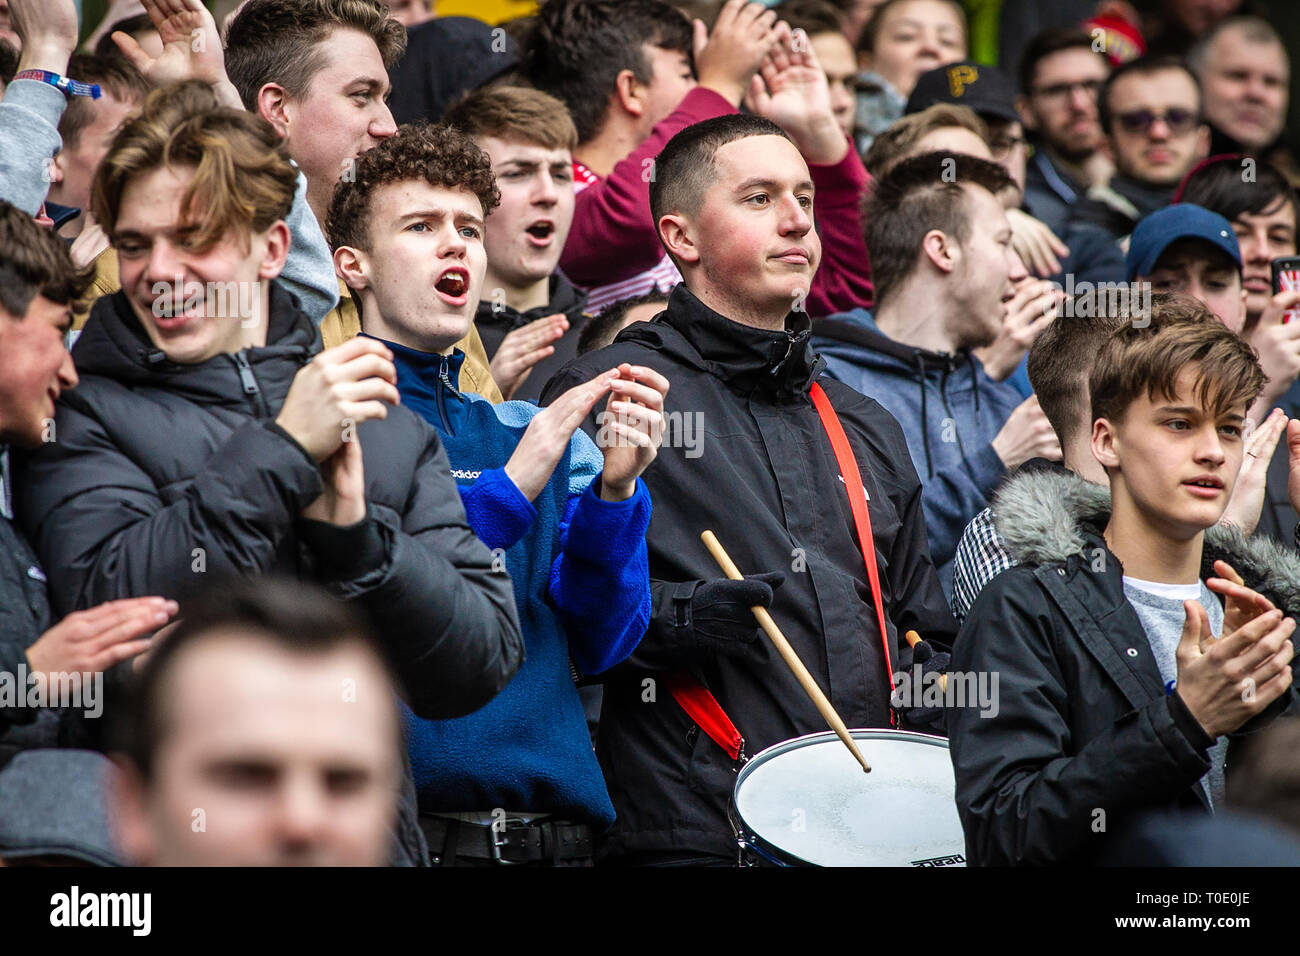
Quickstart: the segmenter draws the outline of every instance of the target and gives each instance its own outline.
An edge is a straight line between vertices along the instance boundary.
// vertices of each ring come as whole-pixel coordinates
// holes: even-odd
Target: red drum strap
[[[815,382],[811,388],[811,396],[829,440],[844,481],[872,592],[886,665],[887,686],[893,694],[892,662],[872,530],[866,496],[857,462],[838,417],[820,385]],[[672,696],[697,725],[734,760],[739,760],[743,750],[744,739],[709,690],[690,674],[682,672],[668,675],[667,682]],[[897,725],[897,716],[891,708],[891,723]]]
[[[672,696],[700,728],[735,761],[741,758],[745,741],[709,690],[691,675],[686,673],[673,673],[666,678]]]
[[[887,686],[893,695],[892,660],[868,505],[857,461],[839,419],[820,385],[815,382],[811,388],[811,397],[830,441],[844,481],[873,596],[886,667]],[[891,707],[891,723],[897,726],[897,716]]]

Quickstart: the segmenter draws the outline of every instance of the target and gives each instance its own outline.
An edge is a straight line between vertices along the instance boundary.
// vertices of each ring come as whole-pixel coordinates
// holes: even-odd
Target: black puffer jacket
[[[725,811],[736,780],[731,760],[678,706],[660,679],[665,672],[690,669],[708,687],[745,738],[749,754],[786,739],[827,729],[824,721],[765,637],[744,657],[701,656],[688,625],[690,600],[699,581],[724,577],[699,538],[703,530],[712,528],[742,572],[782,571],[786,582],[776,590],[772,615],[849,727],[888,727],[890,686],[864,562],[839,468],[808,391],[819,379],[855,450],[867,493],[895,662],[899,634],[909,628],[947,644],[955,627],[927,549],[920,484],[899,424],[877,402],[823,375],[824,362],[810,347],[807,317],[791,318],[790,331],[765,331],[728,321],[679,284],[661,317],[626,328],[611,346],[576,360],[546,386],[544,401],[622,361],[652,367],[670,379],[664,444],[644,476],[656,506],[647,536],[654,603],[651,627],[637,650],[606,682],[598,751],[618,816],[603,853],[674,852],[735,856],[735,842]]]
[[[33,551],[19,529],[10,518],[0,514],[0,674],[16,675],[27,666],[26,651],[52,624],[43,571]],[[24,706],[7,707],[0,703],[0,735],[4,735],[12,724],[30,724],[37,717],[38,710]],[[0,765],[13,749],[0,740]],[[26,687],[18,684],[16,691],[25,699]],[[0,464],[7,452],[4,446],[0,446]],[[5,488],[0,494],[8,495]]]
[[[296,373],[320,348],[319,334],[292,296],[277,283],[271,286],[269,344],[188,366],[172,364],[150,343],[122,293],[99,299],[73,352],[82,383],[62,397],[55,419],[55,440],[16,464],[17,512],[49,576],[51,600],[59,614],[116,598],[155,594],[177,597],[200,582],[228,574],[282,573],[321,581],[368,612],[416,713],[431,719],[468,714],[488,701],[512,678],[524,654],[509,577],[493,570],[491,553],[471,532],[436,431],[404,407],[391,409],[386,419],[364,422],[355,431],[364,453],[369,519],[350,530],[298,517],[323,491],[318,465],[274,420]]]
[[[1206,809],[1203,789],[1196,784],[1211,767],[1207,749],[1214,743],[1174,693],[1168,696],[1142,624],[1123,592],[1123,569],[1101,536],[1109,511],[1109,490],[1064,471],[1023,471],[1004,482],[993,503],[997,526],[1016,565],[984,586],[964,622],[953,652],[952,671],[998,674],[997,715],[983,716],[977,707],[951,707],[948,722],[958,808],[965,829],[968,860],[973,865],[1035,865],[1092,862],[1105,846],[1106,834],[1122,830],[1146,810]],[[1265,538],[1244,539],[1235,530],[1216,525],[1205,534],[1202,578],[1213,576],[1213,561],[1227,560],[1247,583],[1292,616],[1300,615],[1300,559]],[[1294,689],[1228,739],[1257,731],[1295,702]],[[1230,742],[1225,770],[1230,776],[1234,750]]]

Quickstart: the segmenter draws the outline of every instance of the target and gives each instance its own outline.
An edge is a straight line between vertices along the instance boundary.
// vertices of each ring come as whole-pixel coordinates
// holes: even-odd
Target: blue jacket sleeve
[[[536,518],[536,510],[505,472],[503,467],[484,471],[472,486],[459,486],[460,493],[470,528],[491,549],[508,549],[521,539]]]
[[[651,498],[643,481],[638,478],[634,495],[622,503],[603,501],[596,492],[597,481],[593,481],[581,495],[571,496],[560,530],[561,549],[551,568],[550,595],[568,635],[571,656],[582,674],[597,675],[625,659],[637,647],[649,624],[651,604],[647,551],[645,537],[651,515]]]

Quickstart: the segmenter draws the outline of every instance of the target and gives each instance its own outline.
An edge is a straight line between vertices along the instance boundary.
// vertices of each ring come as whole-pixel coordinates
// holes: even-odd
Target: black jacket
[[[319,333],[292,296],[277,283],[271,286],[268,344],[190,366],[172,364],[150,343],[122,293],[99,299],[73,351],[82,382],[60,399],[53,441],[17,463],[17,512],[49,575],[51,600],[60,614],[116,598],[144,595],[180,596],[196,584],[222,575],[278,572],[321,581],[368,612],[415,712],[431,719],[470,713],[490,700],[516,672],[524,651],[509,578],[493,569],[492,555],[468,527],[445,453],[433,429],[403,406],[391,409],[386,419],[364,422],[355,431],[364,453],[369,518],[349,530],[298,517],[323,490],[318,466],[305,450],[273,423],[296,373],[320,348]]]
[[[994,496],[996,524],[1016,565],[985,585],[964,622],[953,651],[953,672],[998,674],[997,715],[983,717],[976,707],[951,707],[947,715],[958,808],[965,830],[968,861],[973,865],[1091,863],[1105,847],[1105,834],[1125,829],[1145,810],[1206,810],[1200,779],[1211,767],[1207,749],[1214,743],[1174,693],[1168,696],[1142,625],[1123,592],[1123,569],[1101,536],[1109,507],[1109,491],[1064,471],[1018,472]],[[1202,577],[1213,576],[1212,562],[1221,558],[1232,564],[1247,583],[1292,615],[1300,613],[1300,559],[1265,539],[1244,539],[1234,530],[1216,526],[1205,534]],[[1258,730],[1295,699],[1292,691],[1229,738]],[[1230,742],[1227,761],[1229,775],[1234,751]]]
[[[670,380],[663,446],[645,476],[656,506],[647,536],[654,606],[650,629],[635,653],[606,682],[598,751],[618,817],[605,845],[605,855],[675,851],[730,856],[736,848],[725,810],[736,780],[731,760],[681,711],[661,679],[665,672],[690,670],[704,682],[742,733],[750,754],[784,740],[828,728],[765,637],[744,657],[717,657],[696,650],[689,624],[689,601],[699,581],[724,577],[700,540],[701,531],[712,528],[742,572],[782,571],[786,582],[776,590],[772,615],[849,727],[888,727],[890,686],[862,554],[831,446],[808,394],[819,378],[856,452],[869,500],[877,554],[896,662],[899,633],[910,628],[947,643],[955,629],[927,549],[919,482],[899,425],[878,403],[823,375],[824,361],[810,348],[807,317],[791,317],[790,331],[760,331],[731,321],[706,307],[683,284],[674,288],[665,314],[623,330],[611,346],[576,360],[547,385],[543,401],[623,361],[653,367]]]
[[[1116,173],[1104,190],[1094,190],[1073,205],[1068,231],[1081,225],[1089,225],[1099,228],[1114,241],[1120,241],[1131,233],[1140,220],[1170,204],[1174,193],[1174,187],[1153,187]],[[1064,241],[1069,241],[1068,235],[1060,234]]]
[[[538,401],[549,379],[577,356],[577,343],[582,329],[589,317],[584,311],[588,297],[557,272],[550,279],[549,300],[546,304],[522,313],[487,295],[480,302],[476,315],[475,322],[489,360],[494,357],[505,337],[512,331],[538,319],[562,312],[568,320],[571,327],[553,344],[555,351],[535,365],[528,376],[511,397],[516,400]]]
[[[43,571],[35,554],[19,529],[10,518],[0,514],[0,674],[13,675],[16,682],[20,667],[27,668],[26,651],[52,624]],[[0,735],[13,724],[29,724],[37,717],[37,710],[23,706],[7,707],[0,703]],[[0,742],[0,765],[11,748]],[[16,684],[16,692],[25,697],[27,687]],[[0,446],[0,461],[6,453],[4,446]],[[0,494],[8,495],[7,487]]]

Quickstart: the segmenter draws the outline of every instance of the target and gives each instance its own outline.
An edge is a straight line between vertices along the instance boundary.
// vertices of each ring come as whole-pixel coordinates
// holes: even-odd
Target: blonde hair
[[[188,81],[154,91],[148,96],[139,115],[125,123],[96,172],[92,190],[92,210],[96,219],[111,237],[116,226],[126,185],[137,176],[161,168],[192,168],[195,174],[182,200],[182,216],[194,230],[187,244],[200,251],[215,245],[231,230],[263,231],[289,214],[296,188],[297,174],[275,129],[254,113],[220,106],[210,88],[200,81]]]

